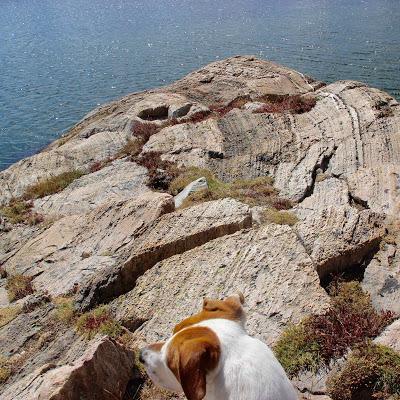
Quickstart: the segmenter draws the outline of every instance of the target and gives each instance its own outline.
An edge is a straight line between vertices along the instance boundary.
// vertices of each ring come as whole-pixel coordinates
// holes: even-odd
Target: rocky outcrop
[[[7,311],[10,306],[6,285],[8,276],[19,274],[30,276],[35,294],[17,302],[18,311],[0,327],[0,355],[16,361],[12,374],[0,387],[0,397],[7,399],[77,399],[89,391],[98,399],[122,399],[129,381],[135,378],[132,353],[111,339],[97,338],[89,342],[80,336],[72,326],[55,322],[54,313],[58,296],[68,296],[80,312],[107,302],[122,325],[133,332],[136,343],[168,338],[174,324],[198,309],[204,296],[224,296],[240,290],[245,294],[249,331],[270,344],[275,343],[283,329],[312,313],[321,313],[331,301],[324,288],[337,273],[358,277],[376,308],[400,313],[399,213],[400,139],[400,106],[390,95],[357,82],[341,81],[326,85],[291,69],[250,57],[235,57],[213,63],[166,87],[130,95],[95,110],[42,152],[20,161],[0,174],[0,207],[24,193],[32,184],[68,171],[79,170],[81,176],[61,191],[33,201],[32,211],[41,215],[44,221],[36,225],[14,224],[0,216],[0,308]],[[269,176],[282,201],[276,208],[292,207],[292,226],[265,223],[263,216],[267,206],[251,207],[234,199],[224,198],[180,209],[181,201],[194,187],[189,187],[174,199],[170,194],[155,191],[154,176],[165,173],[170,161],[177,168],[195,166],[208,169],[223,182]],[[304,398],[325,398],[324,386],[313,387],[316,376],[298,382]],[[397,349],[397,320],[377,340]],[[203,179],[191,186],[207,188]]]
[[[55,400],[70,400],[83,398],[113,400],[123,397],[129,382],[135,374],[135,357],[132,351],[128,350],[110,339],[106,338],[99,338],[88,345],[83,355],[70,364],[59,366],[52,364],[46,364],[25,377],[2,393],[2,399],[7,400],[35,399],[42,400],[48,399]],[[118,369],[114,367],[118,364]]]
[[[319,313],[328,303],[328,296],[321,287],[311,259],[291,228],[272,224],[258,229],[249,230],[212,241],[185,253],[168,259],[157,264],[139,279],[136,286],[131,292],[115,301],[114,306],[118,311],[117,316],[121,321],[148,320],[138,330],[146,342],[157,341],[166,337],[176,324],[186,316],[198,311],[203,297],[223,297],[230,293],[241,291],[246,294],[246,307],[248,311],[247,326],[251,333],[260,337],[269,344],[273,344],[288,321],[296,322],[309,313]]]

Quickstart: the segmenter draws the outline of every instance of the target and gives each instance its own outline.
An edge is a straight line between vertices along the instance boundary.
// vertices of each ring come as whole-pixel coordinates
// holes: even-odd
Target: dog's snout
[[[145,349],[141,349],[139,353],[139,360],[143,365],[145,362],[144,356],[145,354]]]

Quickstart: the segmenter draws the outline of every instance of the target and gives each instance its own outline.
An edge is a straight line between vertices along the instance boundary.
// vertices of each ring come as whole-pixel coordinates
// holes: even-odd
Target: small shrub
[[[291,212],[287,211],[279,211],[273,208],[269,208],[263,212],[262,215],[262,222],[265,223],[274,223],[280,225],[287,225],[291,226],[295,225],[298,221],[298,219],[296,215]]]
[[[135,159],[138,164],[143,166],[148,169],[148,182],[149,186],[157,190],[168,190],[170,184],[175,177],[179,175],[179,170],[175,163],[167,161],[163,161],[161,158],[161,153],[157,152],[147,152],[140,157]]]
[[[285,331],[274,349],[281,363],[289,367],[288,373],[295,375],[301,371],[304,364],[306,369],[310,369],[309,365],[302,360],[315,359],[317,364],[312,365],[314,369],[318,365],[328,365],[330,360],[342,357],[349,349],[377,336],[381,333],[386,326],[392,322],[394,318],[392,312],[378,312],[373,309],[369,295],[363,292],[358,282],[348,282],[344,283],[337,283],[330,288],[331,304],[328,310],[320,315],[314,315],[307,318],[298,326],[289,328]],[[299,338],[295,343],[293,352],[288,352],[292,347],[290,340],[294,340],[297,332]]]
[[[301,323],[302,324],[289,326],[284,332],[274,347],[274,351],[278,359],[289,376],[292,377],[296,375],[301,371],[309,370],[313,372],[317,371],[321,363],[319,354],[320,350],[318,343],[314,341],[310,341],[307,334],[305,324]]]
[[[321,353],[325,361],[328,361],[334,357],[340,357],[347,352],[349,348],[362,342],[367,338],[373,338],[379,335],[385,327],[393,321],[394,317],[393,313],[386,311],[378,312],[373,308],[369,294],[365,293],[358,282],[349,282],[345,283],[337,283],[329,289],[332,297],[331,302],[331,306],[327,312],[321,315],[310,318],[307,326],[311,340],[317,340],[321,348]]]
[[[79,178],[85,174],[79,170],[73,170],[39,181],[39,182],[28,187],[23,195],[23,199],[28,200],[41,198],[46,196],[60,192],[68,186],[75,180]]]
[[[32,281],[32,277],[21,275],[23,274],[17,274],[13,275],[9,275],[7,279],[6,288],[10,302],[21,299],[34,292],[31,281]]]
[[[271,97],[266,99],[267,101],[264,106],[253,112],[256,113],[284,113],[286,112],[294,114],[301,114],[312,110],[316,104],[316,99],[310,96],[294,95],[290,96],[277,96],[273,98]]]
[[[8,361],[4,356],[0,355],[0,384],[4,383],[8,379],[11,374],[11,369],[9,365],[8,366]]]
[[[76,327],[79,333],[88,339],[92,338],[99,333],[113,337],[116,337],[120,335],[122,331],[121,325],[117,322],[113,318],[109,309],[105,306],[101,306],[97,308],[84,314],[79,317],[76,323]]]
[[[0,328],[6,325],[16,317],[21,312],[21,308],[17,306],[8,306],[10,307],[6,307],[0,308]]]
[[[388,347],[367,342],[359,345],[350,355],[348,359],[339,372],[328,379],[327,386],[328,391],[333,400],[349,400],[365,398],[383,399],[387,399],[391,396],[400,395],[400,355]]]
[[[133,135],[139,139],[139,141],[142,145],[146,143],[152,135],[156,134],[160,129],[158,125],[151,123],[136,122],[133,127],[132,130]]]
[[[58,320],[64,323],[69,324],[73,321],[76,315],[75,306],[73,298],[60,296],[62,297],[54,298],[54,302],[56,306],[56,311],[55,315],[57,319]]]

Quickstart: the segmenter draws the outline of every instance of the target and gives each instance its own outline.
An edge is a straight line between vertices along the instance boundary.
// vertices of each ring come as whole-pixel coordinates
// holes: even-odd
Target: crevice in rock
[[[164,120],[168,119],[168,115],[169,107],[164,105],[153,108],[150,108],[142,110],[137,116],[143,120],[150,121],[160,120]]]
[[[328,170],[330,162],[333,156],[334,156],[338,146],[334,146],[332,150],[328,153],[322,154],[322,157],[320,161],[315,164],[311,175],[311,183],[306,189],[303,195],[299,201],[300,204],[303,201],[307,198],[313,195],[316,181],[316,179],[318,172],[320,172],[324,173]]]
[[[332,258],[317,266],[317,270],[320,280],[320,284],[326,291],[333,281],[353,281],[355,280],[360,282],[363,280],[366,267],[367,267],[379,250],[380,246],[381,238],[376,238],[364,244],[358,248],[350,250],[343,253],[336,257]]]
[[[232,234],[242,229],[251,227],[252,223],[252,218],[249,214],[244,220],[225,225],[215,226],[206,231],[202,231],[161,245],[155,245],[150,248],[145,249],[134,254],[127,260],[123,264],[117,271],[113,270],[92,282],[82,289],[77,300],[78,307],[82,310],[87,310],[97,305],[107,303],[119,296],[128,292],[133,289],[138,278],[160,261],[185,252],[220,237]]]
[[[359,210],[365,210],[370,209],[370,208],[367,201],[360,198],[356,196],[349,191],[348,193],[349,203],[351,206]]]

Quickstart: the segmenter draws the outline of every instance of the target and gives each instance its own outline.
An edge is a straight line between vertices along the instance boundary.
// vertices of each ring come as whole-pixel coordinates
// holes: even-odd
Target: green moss
[[[73,170],[39,181],[39,182],[28,187],[22,197],[26,200],[36,199],[44,197],[61,191],[71,184],[75,180],[79,178],[85,174],[79,170]]]
[[[85,338],[90,339],[99,333],[113,337],[117,337],[121,334],[122,330],[121,326],[113,317],[107,306],[101,306],[80,316],[76,323],[76,327],[79,333],[82,334]]]
[[[262,222],[265,223],[273,223],[281,225],[287,225],[292,226],[298,222],[298,219],[296,215],[289,211],[280,211],[273,208],[269,208],[263,212],[262,215]]]
[[[321,364],[319,343],[310,341],[307,334],[305,324],[301,322],[301,324],[289,326],[283,333],[274,347],[274,351],[278,359],[289,376],[292,377],[296,375],[301,371],[307,370],[315,372]]]
[[[357,398],[364,398],[387,399],[391,396],[400,396],[400,355],[395,352],[388,347],[367,342],[357,347],[350,355],[348,359],[339,372],[328,379],[327,385],[328,391],[333,400],[351,400]]]
[[[10,302],[21,299],[30,294],[34,292],[31,282],[32,281],[32,277],[21,275],[23,274],[15,274],[13,275],[9,275],[7,278],[6,288]]]
[[[7,324],[11,321],[21,312],[21,308],[17,306],[10,306],[8,307],[0,308],[0,327],[1,327]]]

